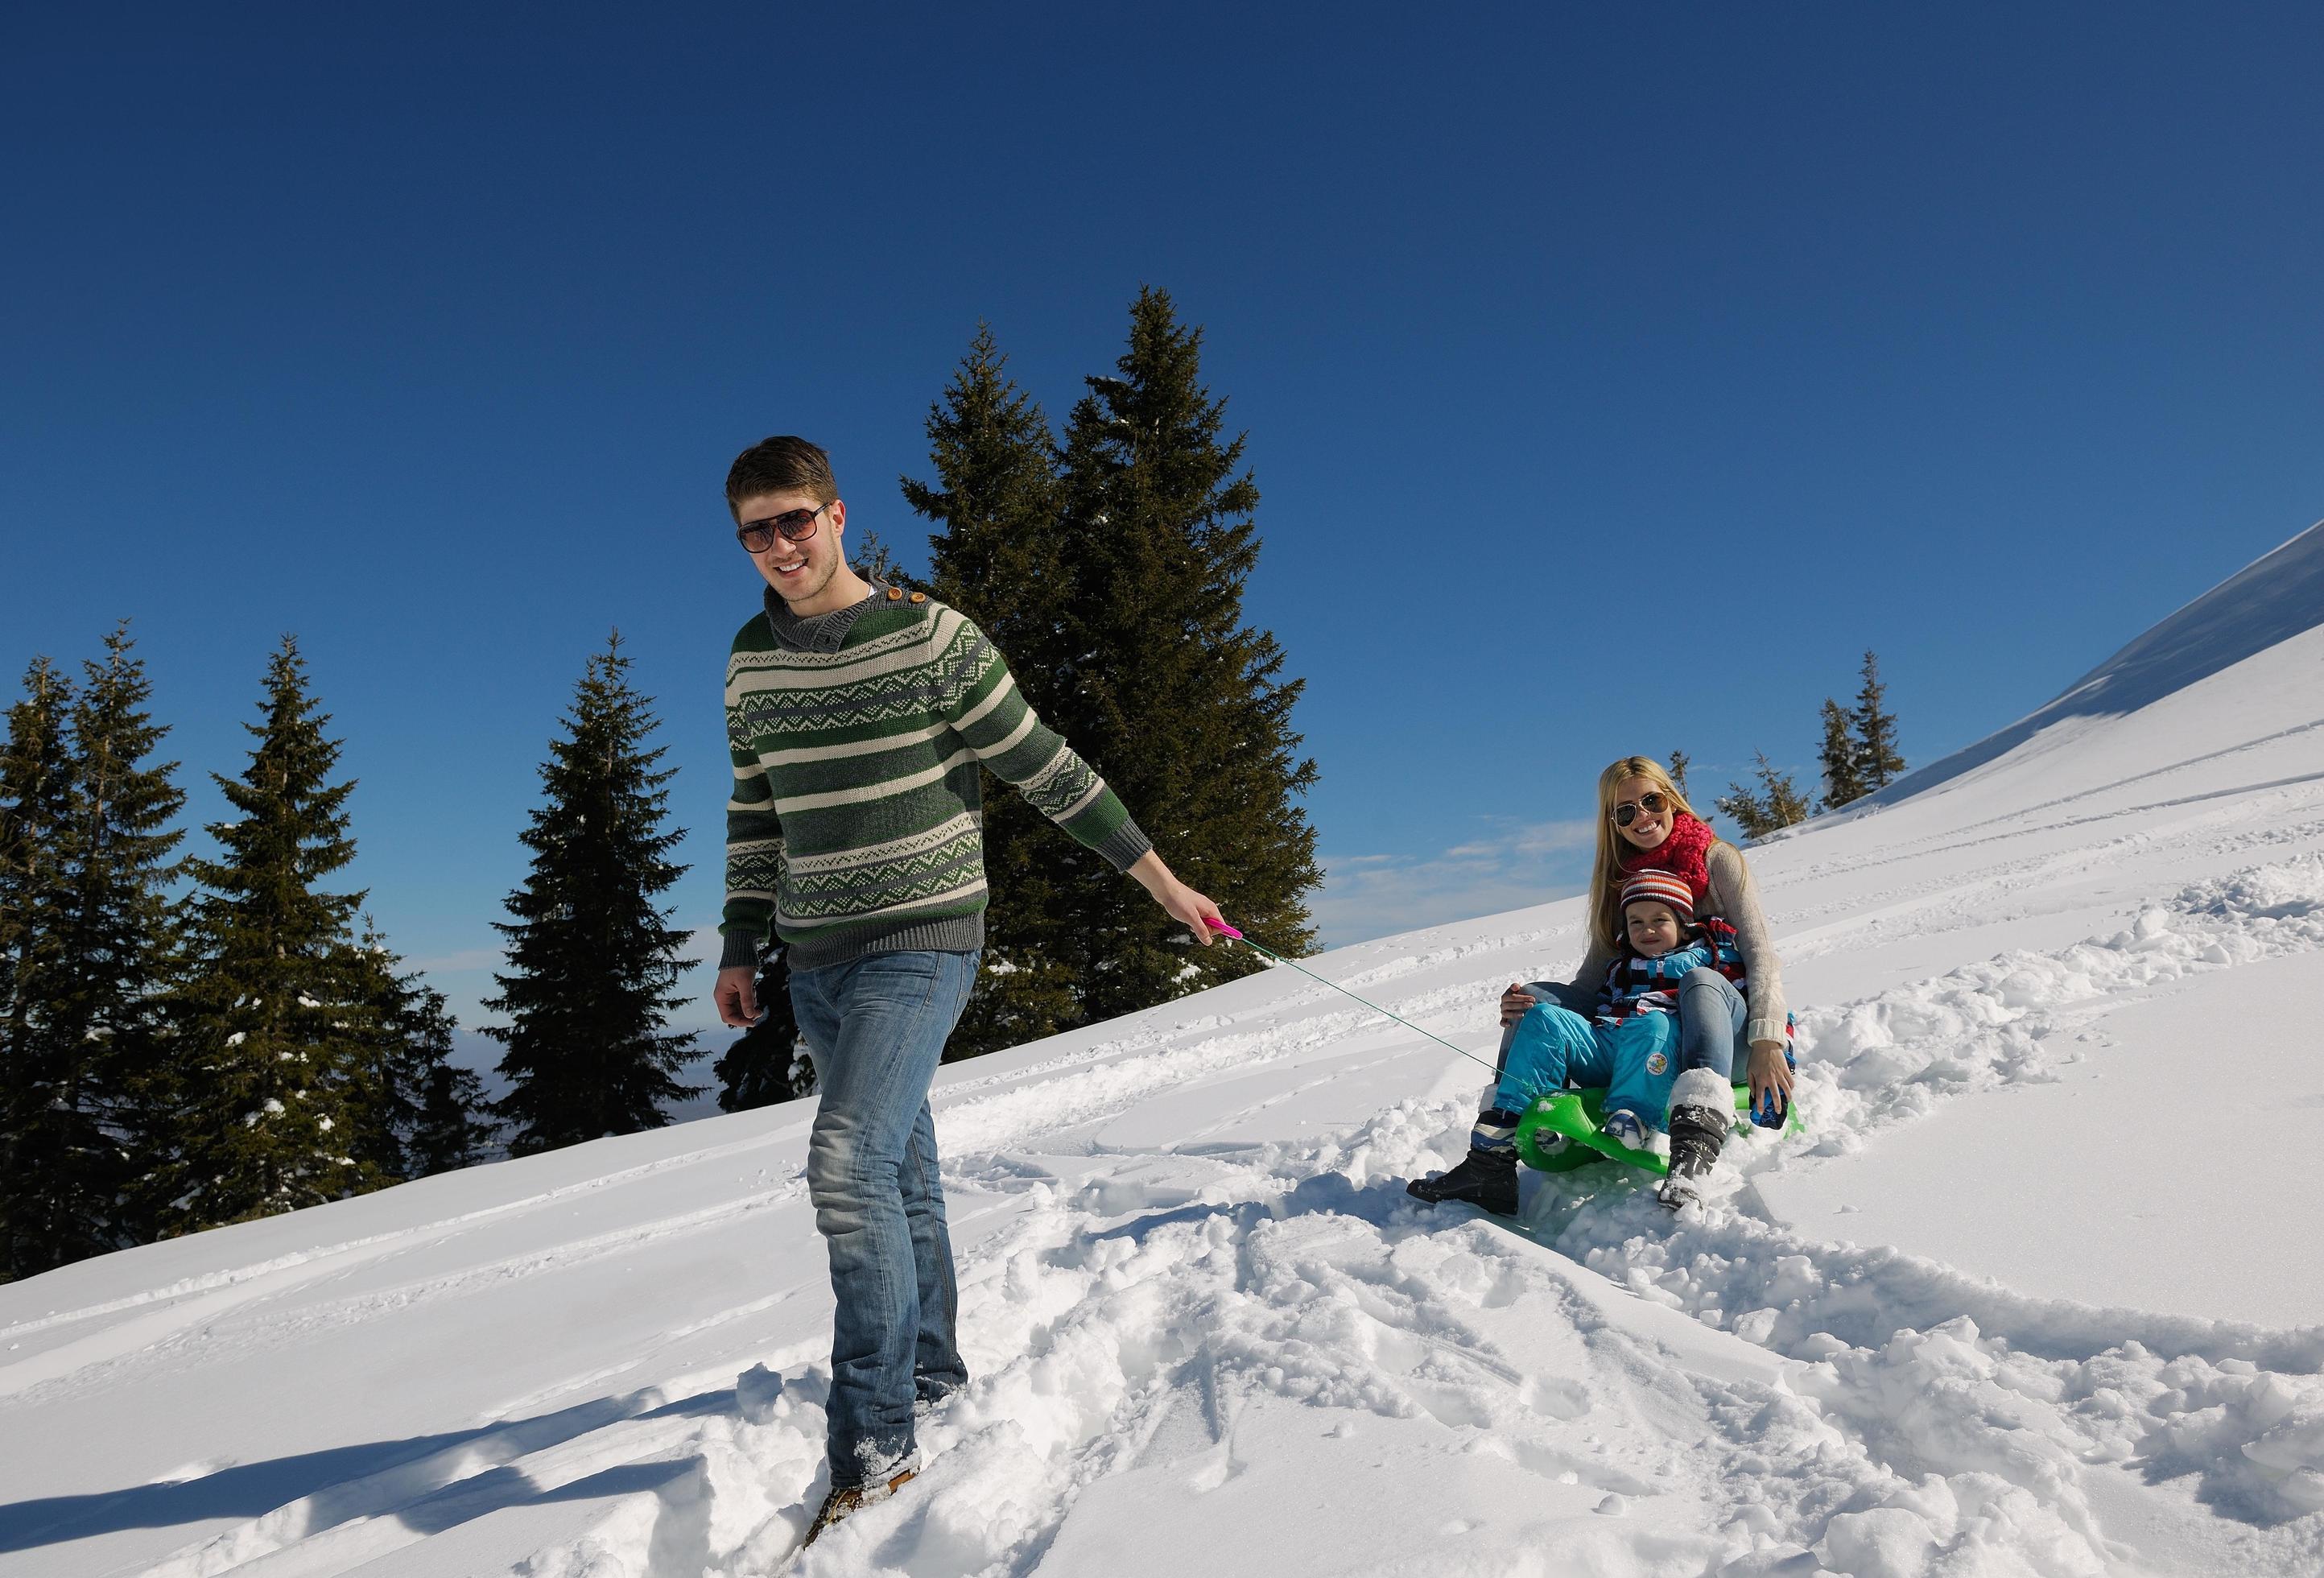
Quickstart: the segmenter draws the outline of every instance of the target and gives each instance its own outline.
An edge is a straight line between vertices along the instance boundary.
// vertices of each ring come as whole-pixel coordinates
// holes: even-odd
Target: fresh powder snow
[[[1852,1574],[1856,1578],[2324,1573],[2324,527],[2167,620],[2042,712],[1847,811],[1751,852],[1800,1015],[1802,1133],[1732,1142],[1702,1204],[1673,1217],[1617,1167],[1526,1179],[1520,1221],[1412,1202],[1403,1181],[1458,1159],[1481,1091],[1476,1066],[1282,968],[1125,1019],[945,1070],[936,1094],[973,1384],[925,1422],[928,1467],[903,1493],[790,1555],[819,1497],[831,1295],[800,1173],[811,1102],[610,1140],[106,1257],[0,1288],[0,1574]],[[1575,900],[1335,949],[1310,968],[1488,1057],[1501,986],[1571,969],[1583,943]]]

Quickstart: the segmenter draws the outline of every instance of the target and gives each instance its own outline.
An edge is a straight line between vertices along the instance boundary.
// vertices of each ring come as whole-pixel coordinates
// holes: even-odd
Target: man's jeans
[[[859,1487],[882,1475],[913,1451],[915,1397],[935,1399],[965,1383],[966,1372],[956,1344],[956,1289],[928,1094],[944,1047],[975,981],[979,952],[890,952],[789,975],[791,1001],[816,1073],[819,1107],[811,1133],[807,1175],[818,1229],[825,1236],[835,1302],[827,1450],[834,1488]]]

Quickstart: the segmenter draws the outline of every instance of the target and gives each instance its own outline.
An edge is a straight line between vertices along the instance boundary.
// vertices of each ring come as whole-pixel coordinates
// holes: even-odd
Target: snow
[[[2217,974],[2114,1011],[2076,1036],[2089,1038],[2054,1084],[2016,1086],[1947,1105],[1865,1152],[1760,1182],[1760,1194],[1784,1219],[1849,1239],[1896,1244],[2032,1294],[2282,1325],[2316,1320],[2324,1308],[2324,1256],[2277,1251],[2254,1265],[2241,1236],[2218,1232],[2216,1225],[2279,1206],[2295,1212],[2324,1198],[2324,1067],[2315,1060],[2319,1026],[2324,1026],[2324,953],[2310,953]],[[2027,1195],[2058,1177],[2075,1186],[2045,1190],[2040,1213],[2024,1211]],[[1989,1164],[1965,1172],[1959,1158],[1991,1149]]]
[[[1479,1069],[1296,972],[1280,968],[1130,1018],[944,1070],[937,1098],[973,1384],[928,1421],[920,1480],[787,1563],[819,1487],[831,1297],[800,1176],[808,1111],[793,1105],[601,1141],[130,1251],[0,1289],[0,1574],[945,1573],[1849,1573],[1858,1577],[2324,1573],[2324,1282],[2313,1225],[2324,1175],[2324,1074],[2311,1062],[2324,973],[2324,540],[2313,531],[2141,639],[2054,706],[1869,805],[1752,852],[1802,1020],[1803,1132],[1732,1144],[1703,1204],[1672,1218],[1609,1168],[1527,1178],[1521,1222],[1416,1206],[1401,1183],[1457,1157],[1480,1089]],[[1305,963],[1458,1047],[1489,1056],[1498,989],[1567,965],[1581,949],[1572,901],[1364,943]]]

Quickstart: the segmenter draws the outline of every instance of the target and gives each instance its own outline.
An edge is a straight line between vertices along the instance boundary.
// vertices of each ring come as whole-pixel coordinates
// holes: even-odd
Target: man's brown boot
[[[853,1512],[888,1499],[917,1474],[918,1465],[916,1459],[889,1477],[862,1485],[831,1490],[801,1543],[801,1548],[812,1545],[820,1535]]]

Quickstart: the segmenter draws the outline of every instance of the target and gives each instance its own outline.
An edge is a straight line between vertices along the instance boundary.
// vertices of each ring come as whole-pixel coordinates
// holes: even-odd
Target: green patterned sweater
[[[982,862],[980,764],[1010,783],[1079,842],[1125,870],[1151,846],[1117,796],[1029,707],[998,651],[974,623],[949,606],[882,585],[854,606],[801,620],[770,588],[765,609],[736,634],[726,670],[725,706],[734,782],[728,807],[722,968],[752,963],[772,924],[793,969],[817,969],[877,952],[981,947],[988,891]]]

